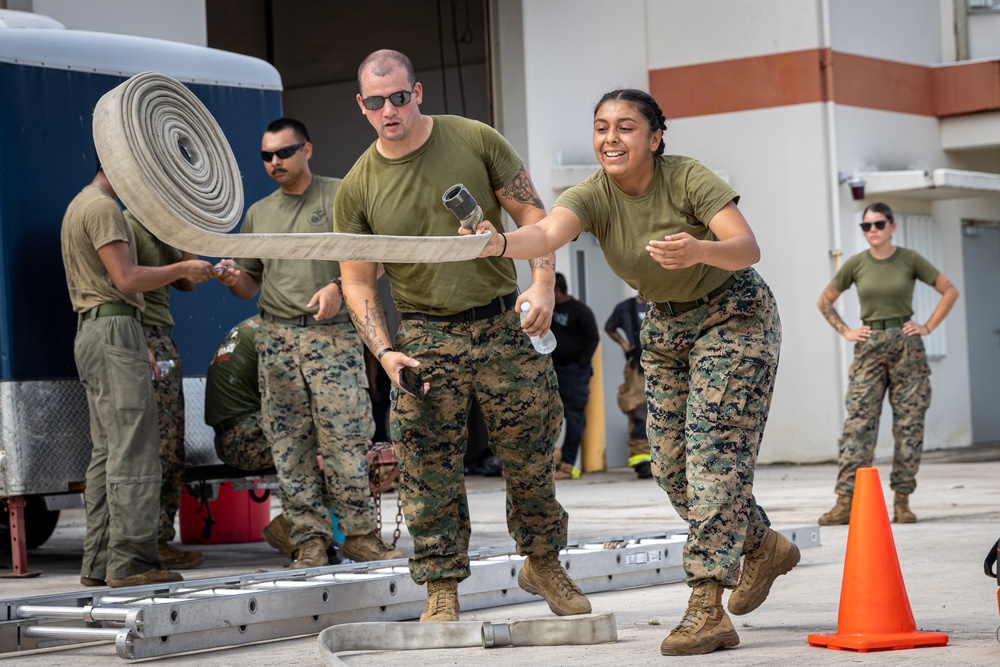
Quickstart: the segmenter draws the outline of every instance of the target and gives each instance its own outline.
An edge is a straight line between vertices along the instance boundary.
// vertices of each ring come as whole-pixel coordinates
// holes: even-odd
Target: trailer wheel
[[[49,510],[46,505],[43,496],[25,496],[24,518],[26,539],[26,549],[33,549],[42,545],[52,534],[57,524],[60,513],[58,510]],[[5,503],[0,503],[0,553],[10,553],[11,548],[10,539],[10,525],[9,514]]]

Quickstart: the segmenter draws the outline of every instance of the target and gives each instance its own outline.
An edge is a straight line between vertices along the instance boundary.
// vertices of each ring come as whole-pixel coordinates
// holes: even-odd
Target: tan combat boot
[[[158,557],[163,568],[169,570],[179,570],[195,568],[203,564],[204,560],[202,552],[195,550],[186,550],[178,548],[167,542],[158,542]]]
[[[271,520],[269,524],[262,530],[262,535],[267,543],[285,556],[290,559],[294,559],[295,548],[290,539],[290,535],[291,525],[283,514],[279,514]]]
[[[301,569],[325,566],[329,564],[329,559],[326,551],[330,544],[329,542],[319,537],[311,537],[299,546],[297,552],[297,557],[288,567],[291,569]]]
[[[356,562],[360,562],[406,558],[405,554],[389,545],[374,531],[368,534],[347,536],[341,549],[341,556]]]
[[[705,581],[695,586],[692,590],[687,609],[681,621],[661,644],[661,654],[673,656],[696,655],[708,653],[720,648],[729,648],[737,646],[740,640],[730,619],[721,605],[722,585],[715,581]]]
[[[457,593],[458,580],[453,579],[443,579],[439,580],[432,580],[427,582],[428,599],[425,611],[421,615],[419,621],[424,622],[447,622],[458,621],[459,603]]]
[[[729,597],[728,606],[729,612],[735,615],[742,615],[753,611],[764,602],[774,581],[777,577],[790,571],[800,560],[800,551],[796,545],[779,532],[769,529],[763,542],[754,552],[746,554],[740,579],[737,588]]]
[[[828,512],[819,517],[818,522],[821,525],[844,525],[849,524],[852,506],[852,497],[847,495],[838,494],[835,506]]]
[[[125,587],[178,582],[184,579],[179,573],[164,569],[153,569],[140,573],[126,576],[118,579],[110,578],[106,582],[109,587]]]
[[[518,585],[528,593],[542,596],[546,601],[551,611],[559,616],[591,613],[592,608],[588,600],[560,563],[557,553],[551,553],[541,557],[531,556],[526,558],[518,575]]]
[[[908,500],[909,494],[895,492],[894,503],[894,519],[895,523],[914,523],[918,520],[914,513],[910,510]]]

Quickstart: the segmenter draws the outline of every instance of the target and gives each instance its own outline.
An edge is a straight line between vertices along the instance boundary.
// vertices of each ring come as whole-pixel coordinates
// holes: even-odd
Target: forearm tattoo
[[[383,308],[377,293],[372,301],[364,299],[364,313],[358,313],[348,302],[348,309],[352,320],[364,343],[374,355],[387,347],[392,347],[391,341],[387,340],[388,327]]]
[[[547,255],[529,260],[529,265],[533,273],[535,270],[554,271],[555,267],[555,261],[554,254],[550,253]]]
[[[833,302],[837,296],[836,291],[830,284],[823,291],[820,307],[820,310],[825,318],[838,333],[843,334],[850,329],[842,319],[839,314],[833,306]]]
[[[534,207],[544,211],[544,206],[523,164],[519,171],[512,181],[501,189],[502,196],[523,204],[529,204]]]

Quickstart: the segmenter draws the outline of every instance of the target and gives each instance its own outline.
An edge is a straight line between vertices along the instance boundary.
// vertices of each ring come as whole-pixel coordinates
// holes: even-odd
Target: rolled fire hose
[[[186,86],[164,74],[148,72],[135,75],[100,98],[94,111],[93,136],[106,176],[124,204],[155,236],[171,246],[202,256],[388,262],[442,262],[475,259],[488,240],[488,235],[433,237],[386,236],[326,233],[278,234],[228,234],[241,219],[244,199],[239,167],[224,134],[210,112]]]
[[[528,619],[507,624],[472,621],[418,623],[406,622],[377,622],[340,624],[324,629],[319,635],[319,651],[326,667],[345,666],[335,653],[345,651],[380,650],[404,650],[483,647],[584,645],[617,642],[617,629],[614,613],[556,618]]]

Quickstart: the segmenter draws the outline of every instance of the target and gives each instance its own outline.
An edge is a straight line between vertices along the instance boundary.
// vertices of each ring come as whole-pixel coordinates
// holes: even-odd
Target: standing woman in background
[[[771,290],[751,267],[761,256],[754,235],[737,206],[738,194],[711,171],[692,158],[663,155],[665,120],[655,100],[642,90],[626,89],[607,93],[594,109],[593,146],[602,169],[559,197],[549,215],[538,223],[499,235],[489,221],[477,229],[493,233],[481,256],[538,257],[568,243],[585,230],[597,237],[611,270],[653,303],[643,323],[641,337],[653,474],[689,527],[683,560],[691,595],[684,617],[660,646],[663,655],[695,655],[739,644],[739,638],[721,603],[723,588],[735,589],[727,604],[731,614],[747,614],[763,603],[775,578],[793,568],[800,558],[797,547],[770,527],[765,513],[751,493],[756,459],[771,400],[781,336],[777,309]]]
[[[855,343],[846,401],[847,416],[839,444],[839,471],[835,489],[837,496],[836,506],[818,519],[821,525],[849,524],[856,469],[872,465],[883,401],[887,388],[893,415],[894,456],[890,484],[894,492],[894,520],[898,523],[913,523],[917,519],[909,507],[909,496],[914,490],[922,452],[925,415],[931,399],[930,372],[921,336],[927,335],[943,322],[958,297],[958,291],[943,274],[915,251],[892,245],[892,235],[897,229],[891,208],[883,203],[872,203],[864,210],[861,228],[870,248],[846,260],[820,297],[817,305],[827,321],[846,339]],[[922,325],[912,321],[912,297],[917,278],[930,285],[942,295],[930,318]],[[857,285],[862,326],[852,329],[845,324],[832,304],[853,284]]]

